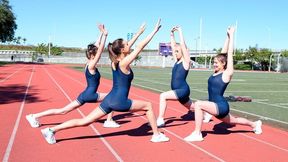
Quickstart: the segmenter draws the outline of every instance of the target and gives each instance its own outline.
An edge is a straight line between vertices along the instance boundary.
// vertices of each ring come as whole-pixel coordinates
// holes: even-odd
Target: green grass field
[[[7,64],[11,64],[11,62],[0,61],[0,66],[6,65]]]
[[[288,130],[288,96],[288,73],[276,73],[254,72],[235,72],[233,78],[225,92],[225,96],[233,95],[234,96],[248,96],[252,98],[252,102],[229,102],[232,114],[233,114],[251,119],[258,119],[260,118],[265,122]],[[139,87],[160,93],[165,91],[170,90],[171,68],[147,68],[133,67],[134,76],[133,85]],[[209,77],[213,72],[211,71],[192,70],[188,74],[187,81],[190,86],[191,92],[190,97],[194,100],[207,100],[208,96],[207,89],[207,81]],[[102,77],[110,79],[112,78],[111,67],[101,67],[99,70]],[[84,70],[82,66],[80,70]]]

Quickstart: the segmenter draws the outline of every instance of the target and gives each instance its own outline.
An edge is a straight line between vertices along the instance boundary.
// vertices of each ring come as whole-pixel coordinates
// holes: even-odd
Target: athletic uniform
[[[111,112],[112,110],[115,111],[126,112],[130,110],[132,103],[132,102],[129,98],[128,100],[129,91],[131,86],[131,82],[133,79],[134,75],[132,69],[130,69],[130,73],[128,74],[123,73],[120,68],[118,63],[115,70],[112,69],[113,77],[113,85],[112,89],[109,93],[104,99],[100,105],[101,110],[105,113],[107,114]]]
[[[174,92],[177,97],[178,101],[182,104],[188,103],[187,102],[191,99],[189,98],[190,94],[190,90],[189,86],[186,81],[186,78],[188,74],[189,70],[185,70],[183,66],[183,62],[177,63],[179,62],[176,62],[172,70],[171,87],[171,88]]]
[[[218,114],[216,117],[220,119],[225,117],[229,112],[229,105],[224,96],[223,96],[227,86],[229,83],[229,82],[227,83],[223,82],[222,77],[223,73],[221,73],[215,76],[211,75],[208,80],[208,87],[209,101],[214,102],[216,105],[218,110]]]
[[[95,74],[91,74],[88,69],[88,64],[85,69],[85,75],[87,83],[87,86],[85,90],[78,96],[77,100],[80,105],[82,105],[86,103],[96,103],[99,97],[99,93],[98,95],[97,91],[100,81],[100,78],[101,76],[97,68],[96,67]]]

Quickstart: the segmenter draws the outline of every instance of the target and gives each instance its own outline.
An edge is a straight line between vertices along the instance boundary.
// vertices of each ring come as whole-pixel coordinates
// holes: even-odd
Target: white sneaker
[[[262,132],[262,122],[263,121],[259,120],[255,122],[256,125],[254,129],[253,130],[255,134],[261,134]]]
[[[184,140],[190,142],[199,141],[203,141],[204,140],[202,136],[202,133],[198,134],[197,135],[194,131],[192,134],[184,138]]]
[[[206,112],[204,112],[203,121],[205,123],[209,123],[212,118],[212,115]]]
[[[164,119],[162,118],[158,118],[156,122],[157,123],[157,127],[164,127],[165,125]]]
[[[53,132],[50,128],[44,128],[46,129],[42,129],[41,132],[46,141],[50,144],[55,144],[56,142],[55,136]]]
[[[150,141],[155,143],[158,142],[166,142],[170,140],[168,137],[161,133],[158,134],[160,135],[153,135]]]
[[[103,125],[103,127],[108,128],[116,128],[120,127],[120,125],[114,121],[113,120],[111,121],[106,120]]]
[[[37,118],[34,117],[33,114],[28,114],[30,115],[26,115],[26,118],[29,123],[31,127],[36,128],[36,127],[40,127],[40,124]]]

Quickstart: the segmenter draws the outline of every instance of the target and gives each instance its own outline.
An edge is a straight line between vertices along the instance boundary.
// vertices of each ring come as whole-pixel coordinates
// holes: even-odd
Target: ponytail
[[[123,43],[123,39],[119,39],[115,40],[113,43],[109,43],[108,46],[109,57],[111,61],[115,66],[117,65],[119,61],[118,62],[117,57],[121,54],[121,50],[124,46]]]
[[[93,44],[89,44],[87,47],[86,54],[87,59],[90,59],[92,54],[93,55],[95,56],[98,49],[98,47]]]
[[[108,46],[109,57],[112,63],[115,65],[119,62],[117,59],[117,55],[113,52],[112,45],[112,43],[109,43]]]

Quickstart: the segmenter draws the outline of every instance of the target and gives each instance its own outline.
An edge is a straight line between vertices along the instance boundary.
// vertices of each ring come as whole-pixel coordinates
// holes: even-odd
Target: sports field
[[[248,117],[252,119],[255,118],[260,118],[266,123],[278,126],[285,129],[288,129],[288,120],[287,116],[288,112],[288,73],[273,73],[254,71],[256,72],[243,72],[235,71],[233,78],[226,91],[225,96],[243,96],[252,98],[252,102],[230,102],[230,107],[233,113]],[[171,68],[147,68],[133,67],[134,75],[135,75],[132,84],[139,87],[160,93],[165,91],[170,90]],[[190,97],[194,100],[207,100],[208,96],[207,89],[207,81],[209,77],[213,72],[205,70],[195,70],[191,69],[187,77],[187,81],[190,86],[191,92]],[[110,79],[112,78],[111,67],[102,67],[98,69],[103,77]],[[82,66],[76,69],[83,70]]]

